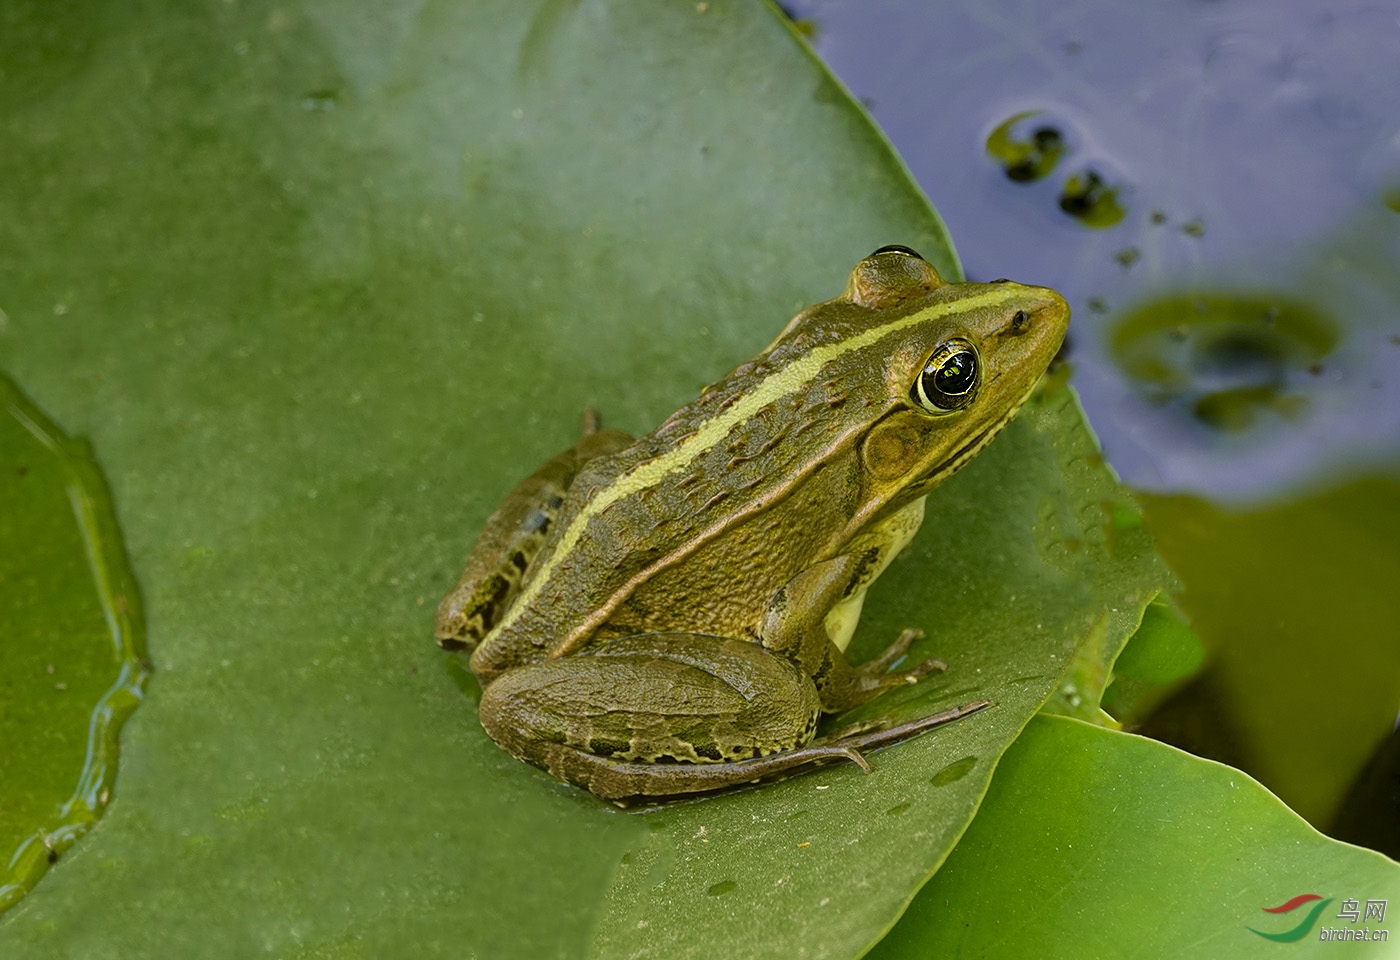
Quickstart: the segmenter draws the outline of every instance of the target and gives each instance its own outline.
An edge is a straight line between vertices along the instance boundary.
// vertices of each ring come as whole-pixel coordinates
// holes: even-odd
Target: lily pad
[[[886,242],[912,245],[954,277],[958,270],[941,225],[878,131],[763,4],[662,5],[497,3],[442,6],[360,4],[15,10],[0,37],[12,99],[0,169],[0,229],[29,266],[6,288],[0,358],[62,422],[92,437],[102,453],[145,598],[158,693],[127,727],[121,797],[90,837],[0,923],[0,954],[453,956],[712,955],[720,942],[741,956],[856,956],[886,930],[966,828],[1000,754],[1054,688],[1078,645],[1095,629],[1118,645],[1166,579],[1145,532],[1113,529],[1111,505],[1121,499],[1067,390],[1049,390],[982,456],[932,498],[925,530],[874,590],[855,648],[869,653],[912,624],[953,669],[881,705],[908,715],[987,696],[995,708],[875,756],[872,776],[844,766],[753,791],[625,813],[514,761],[483,736],[456,660],[432,647],[431,616],[483,518],[517,478],[572,440],[585,406],[626,430],[647,431],[706,384],[763,347],[798,307],[836,294],[853,262]]]
[[[918,895],[905,917],[869,956],[874,960],[951,956],[1064,958],[1129,956],[1219,958],[1278,957],[1280,941],[1294,943],[1289,955],[1332,956],[1340,949],[1361,957],[1394,957],[1394,916],[1364,919],[1366,903],[1393,902],[1400,896],[1400,865],[1377,853],[1323,837],[1255,781],[1232,768],[1192,756],[1150,739],[1105,730],[1069,718],[1038,716],[1006,754],[979,815],[941,871]],[[1338,934],[1365,932],[1371,939],[1337,945]],[[1338,916],[1349,900],[1359,907],[1356,919]]]

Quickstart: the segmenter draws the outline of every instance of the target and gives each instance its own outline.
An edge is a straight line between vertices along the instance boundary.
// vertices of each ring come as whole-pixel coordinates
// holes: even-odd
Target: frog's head
[[[867,338],[874,353],[864,353],[864,369],[879,368],[882,379],[866,378],[868,409],[877,412],[858,443],[866,488],[864,499],[869,509],[896,508],[922,495],[975,456],[1014,415],[1055,356],[1065,336],[1070,311],[1064,299],[1053,290],[1001,280],[990,283],[946,283],[923,257],[905,247],[885,247],[860,262],[852,272],[845,296],[850,314],[867,333],[848,333],[852,343]]]

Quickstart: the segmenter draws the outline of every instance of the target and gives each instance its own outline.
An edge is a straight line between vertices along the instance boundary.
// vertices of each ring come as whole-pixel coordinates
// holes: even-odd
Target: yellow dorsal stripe
[[[844,354],[866,348],[889,335],[927,321],[1005,302],[1015,297],[1019,285],[1009,284],[996,289],[935,305],[837,343],[820,345],[768,376],[731,407],[701,425],[698,431],[663,455],[639,465],[619,477],[595,496],[574,518],[544,564],[512,604],[496,630],[505,630],[540,593],[561,558],[566,557],[577,545],[591,520],[616,502],[660,483],[668,474],[684,468],[726,437],[734,426],[745,421],[770,404],[807,386],[826,364]]]

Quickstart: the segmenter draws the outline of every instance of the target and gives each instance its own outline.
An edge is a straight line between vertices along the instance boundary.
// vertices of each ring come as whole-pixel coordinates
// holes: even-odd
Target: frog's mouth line
[[[1036,378],[1018,401],[1008,409],[1002,418],[990,424],[966,443],[938,469],[917,485],[920,489],[931,489],[956,472],[979,454],[1009,423],[1025,404],[1043,378],[1044,374]]]

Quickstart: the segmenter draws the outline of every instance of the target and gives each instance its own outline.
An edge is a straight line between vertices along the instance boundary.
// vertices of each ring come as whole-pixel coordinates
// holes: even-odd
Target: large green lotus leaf
[[[844,766],[775,785],[657,810],[622,812],[511,759],[482,735],[459,661],[431,645],[432,606],[454,579],[477,526],[514,481],[575,436],[580,410],[594,404],[612,425],[643,431],[769,340],[796,307],[838,293],[853,262],[884,242],[916,246],[951,276],[958,271],[940,224],[877,132],[767,8],[757,4],[304,4],[7,5],[0,37],[7,149],[0,153],[0,246],[6,265],[0,361],[68,430],[90,436],[105,467],[146,606],[154,679],[126,734],[117,797],[108,815],[0,925],[0,956],[62,956],[713,956],[718,943],[742,956],[854,956],[880,936],[965,829],[1001,753],[1053,689],[1081,640],[1098,630],[1119,644],[1165,579],[1145,533],[1113,522],[1121,491],[1103,469],[1070,394],[1049,390],[985,454],[934,496],[925,530],[876,588],[856,647],[868,654],[912,624],[953,669],[883,705],[906,715],[987,696],[994,708],[875,756],[872,776]]]
[[[870,955],[871,960],[940,957],[1028,958],[1149,957],[1235,958],[1293,956],[1395,957],[1394,928],[1393,905],[1400,896],[1400,866],[1380,854],[1323,837],[1254,780],[1230,767],[1198,758],[1147,738],[1111,731],[1072,719],[1040,715],[1003,758],[978,817],[942,869],[915,899],[904,918]],[[1364,932],[1370,941],[1338,943],[1330,931]],[[1387,903],[1385,917],[1365,919],[1366,901]],[[1356,901],[1358,918],[1338,917],[1348,900]],[[1269,913],[1302,895],[1315,897],[1284,911]]]

